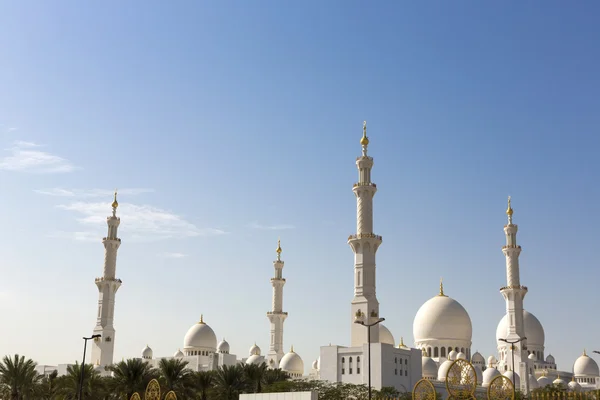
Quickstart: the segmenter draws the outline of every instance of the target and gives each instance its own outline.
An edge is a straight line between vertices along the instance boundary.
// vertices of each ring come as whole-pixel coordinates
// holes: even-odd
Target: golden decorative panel
[[[146,388],[145,395],[145,400],[161,400],[161,395],[160,386],[159,382],[155,379],[152,379],[148,384]]]
[[[428,379],[422,379],[416,383],[413,389],[412,396],[412,400],[436,400],[436,391],[433,385]]]
[[[487,391],[487,395],[489,400],[515,400],[514,395],[514,386],[512,382],[507,376],[499,375],[493,379],[488,387]]]
[[[450,395],[454,398],[464,399],[467,398],[474,398],[474,396],[477,384],[477,376],[474,367],[468,361],[461,359],[456,359],[451,365],[446,375],[446,387]]]
[[[141,400],[141,399],[140,395],[136,392],[131,396],[130,400]]]
[[[165,396],[164,400],[177,400],[177,397],[175,392],[173,391],[169,391]]]

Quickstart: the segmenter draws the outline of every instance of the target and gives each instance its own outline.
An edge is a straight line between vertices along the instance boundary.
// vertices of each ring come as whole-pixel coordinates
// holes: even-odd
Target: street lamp
[[[598,351],[594,350],[593,353],[600,354],[600,351]]]
[[[371,341],[370,337],[371,327],[372,327],[384,321],[386,318],[379,318],[373,322],[369,324],[364,322],[363,318],[364,314],[361,313],[361,315],[356,317],[354,322],[361,325],[367,327],[368,337],[368,399],[371,400],[372,393],[371,392]]]
[[[78,400],[82,400],[82,396],[84,377],[85,361],[87,342],[87,341],[99,338],[102,336],[99,334],[95,334],[90,337],[83,337],[84,343],[83,359],[82,363],[80,367],[80,377],[78,395]]]
[[[500,338],[499,339],[499,340],[511,345],[512,370],[513,390],[513,399],[516,398],[516,392],[515,381],[516,383],[515,375],[514,354],[515,344],[527,339],[526,337],[523,337],[519,339],[514,341],[510,341],[506,339]],[[528,379],[527,375],[524,379]]]

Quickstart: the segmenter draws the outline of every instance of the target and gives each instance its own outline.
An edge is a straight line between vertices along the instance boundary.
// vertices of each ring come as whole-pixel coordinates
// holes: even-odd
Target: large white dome
[[[413,325],[413,334],[416,343],[435,341],[461,341],[471,343],[472,335],[472,325],[471,320],[467,312],[463,306],[455,300],[445,295],[438,295],[425,302],[418,311],[415,317]]]
[[[523,309],[523,318],[525,331],[525,335],[527,339],[527,347],[543,347],[545,342],[545,334],[541,323],[534,315]],[[498,340],[501,338],[506,338],[508,329],[508,322],[507,315],[504,315],[498,325],[496,333],[497,343],[500,348],[506,346],[505,342]]]
[[[379,327],[379,342],[382,343],[389,344],[393,346],[395,346],[395,341],[393,336],[389,329],[382,324],[380,324]]]
[[[217,342],[216,336],[214,332],[210,326],[205,323],[201,317],[201,321],[191,327],[186,334],[184,340],[184,349],[201,349],[214,351],[216,350]]]
[[[575,361],[573,368],[574,375],[578,377],[596,377],[600,375],[599,367],[595,360],[589,357],[585,352]]]
[[[300,376],[304,374],[304,366],[303,361],[299,355],[293,351],[293,347],[289,353],[285,354],[280,361],[279,368],[291,374]]]

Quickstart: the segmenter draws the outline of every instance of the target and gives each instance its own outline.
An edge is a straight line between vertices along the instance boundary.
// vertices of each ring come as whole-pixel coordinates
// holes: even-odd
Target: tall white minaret
[[[512,219],[513,211],[511,204],[511,198],[509,195],[508,200],[508,205],[506,213],[508,217],[508,224],[504,226],[504,230],[506,238],[506,245],[501,248],[506,258],[507,285],[500,290],[506,302],[506,312],[508,323],[504,339],[513,342],[525,337],[525,332],[523,316],[523,302],[528,289],[520,284],[519,258],[521,251],[521,247],[517,243],[516,237],[518,229],[518,226],[514,224]],[[499,352],[504,355],[504,362],[509,371],[516,371],[520,378],[521,388],[526,394],[528,390],[528,370],[526,366],[528,358],[526,339],[518,343],[514,344],[513,350],[510,344],[500,345]],[[514,351],[514,366],[512,363],[512,351]]]
[[[103,276],[95,279],[99,292],[98,310],[96,326],[93,333],[102,335],[101,337],[95,340],[92,346],[92,357],[91,362],[105,367],[111,365],[113,361],[115,330],[113,324],[114,319],[115,297],[116,293],[123,281],[115,278],[117,252],[122,241],[117,236],[117,232],[120,222],[120,218],[115,215],[118,207],[117,194],[115,190],[114,200],[112,204],[112,215],[107,217],[108,233],[107,237],[103,238],[103,242],[105,249],[104,269]]]
[[[277,368],[281,359],[284,355],[283,346],[283,328],[284,322],[289,313],[282,311],[283,307],[283,287],[287,281],[282,276],[282,271],[284,266],[284,262],[281,258],[282,248],[278,239],[278,246],[276,250],[277,255],[277,259],[273,262],[275,275],[271,278],[271,282],[273,289],[272,306],[272,310],[266,313],[271,326],[270,333],[270,346],[267,358],[268,367]]]
[[[353,191],[357,200],[357,233],[348,237],[348,243],[351,247],[355,255],[354,272],[354,298],[351,304],[351,343],[353,347],[361,346],[367,342],[367,328],[354,322],[357,317],[364,318],[365,322],[379,317],[379,305],[376,295],[376,252],[382,242],[382,237],[373,233],[373,198],[377,189],[375,184],[371,182],[371,170],[373,166],[373,158],[367,155],[369,140],[366,133],[366,120],[363,124],[363,135],[360,141],[362,148],[362,155],[355,160],[359,174],[358,182],[354,184]],[[379,343],[379,324],[371,328],[371,343]]]

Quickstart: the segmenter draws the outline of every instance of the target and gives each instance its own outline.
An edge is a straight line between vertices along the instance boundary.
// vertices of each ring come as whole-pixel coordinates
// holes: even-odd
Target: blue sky
[[[160,355],[171,355],[180,347],[187,329],[203,315],[219,338],[226,337],[235,353],[243,357],[255,341],[267,351],[272,268],[277,238],[281,236],[285,265],[285,347],[293,345],[308,367],[323,344],[349,342],[349,308],[353,293],[353,255],[345,240],[355,229],[355,199],[351,191],[363,120],[367,119],[378,192],[375,199],[375,230],[385,238],[378,254],[378,295],[387,325],[396,337],[412,344],[412,321],[420,305],[437,293],[440,275],[444,277],[446,293],[464,304],[473,322],[473,351],[495,354],[495,330],[505,307],[498,289],[505,284],[505,260],[501,252],[507,195],[512,195],[519,232],[522,283],[530,288],[524,306],[541,320],[546,330],[546,352],[556,356],[560,368],[569,369],[584,348],[600,350],[595,306],[599,303],[597,258],[598,188],[599,65],[597,2],[416,2],[303,1],[209,2],[109,1],[93,5],[75,1],[37,2],[0,3],[0,206],[2,257],[0,264],[0,312],[4,326],[0,354],[19,352],[47,364],[79,360],[83,337],[94,328],[97,298],[94,278],[102,273],[105,216],[110,213],[111,191],[120,187],[121,245],[116,274],[125,282],[117,294],[115,359],[137,356],[147,343]]]

